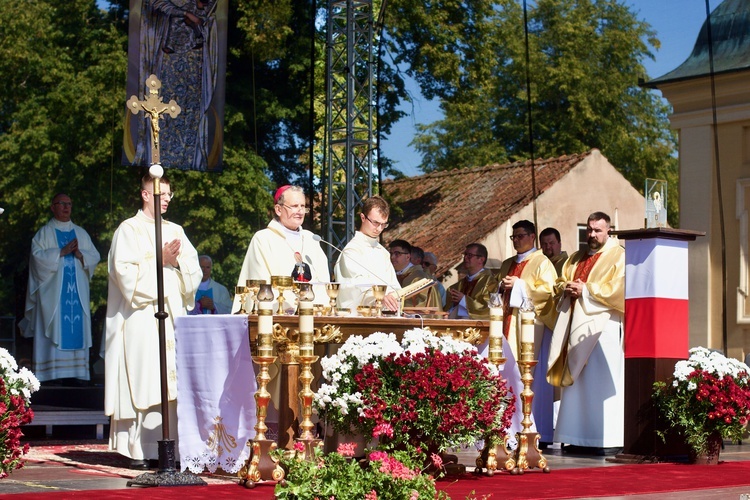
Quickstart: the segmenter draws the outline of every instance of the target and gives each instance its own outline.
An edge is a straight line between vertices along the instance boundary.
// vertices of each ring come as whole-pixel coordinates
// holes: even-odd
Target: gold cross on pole
[[[151,164],[160,164],[159,124],[159,120],[162,114],[167,113],[174,119],[180,114],[181,109],[173,98],[168,104],[164,103],[159,95],[159,90],[161,87],[161,81],[154,75],[150,75],[146,81],[148,89],[148,97],[141,101],[134,94],[127,102],[127,107],[134,115],[144,110],[148,115],[150,120],[152,141],[151,142]]]

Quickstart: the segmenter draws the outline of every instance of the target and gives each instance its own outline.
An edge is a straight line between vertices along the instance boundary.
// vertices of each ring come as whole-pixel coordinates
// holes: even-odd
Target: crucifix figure
[[[162,114],[167,113],[174,119],[180,114],[181,109],[173,98],[168,104],[163,102],[158,94],[161,87],[161,81],[154,75],[150,75],[146,81],[149,96],[143,100],[139,100],[137,96],[133,95],[127,102],[127,107],[133,114],[137,114],[141,111],[146,112],[149,116],[151,127],[151,164],[160,164],[160,156],[159,133],[160,131],[159,120]]]

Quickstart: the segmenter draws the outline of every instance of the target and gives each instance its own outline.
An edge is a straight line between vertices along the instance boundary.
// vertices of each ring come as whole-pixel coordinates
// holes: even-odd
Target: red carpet
[[[516,477],[503,472],[492,477],[466,475],[457,480],[440,480],[438,486],[456,500],[467,498],[482,498],[485,494],[489,498],[526,498],[531,499],[611,496],[721,488],[725,487],[750,486],[750,462],[724,462],[717,466],[698,466],[679,464],[659,464],[625,465],[595,468],[555,470],[547,474],[534,470]],[[150,489],[131,488],[127,489],[4,495],[6,499],[17,500],[80,498],[84,495],[99,499],[139,499],[147,495],[169,500],[188,500],[205,498],[209,496],[213,499],[241,497],[254,500],[273,500],[273,484],[261,484],[252,489],[246,489],[234,483],[201,487],[179,487]]]

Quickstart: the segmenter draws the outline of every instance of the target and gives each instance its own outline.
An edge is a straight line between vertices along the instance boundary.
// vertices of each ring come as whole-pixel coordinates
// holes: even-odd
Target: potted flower
[[[320,447],[316,447],[311,460],[305,460],[305,444],[297,442],[291,455],[285,454],[282,449],[274,452],[287,473],[285,479],[275,486],[275,498],[293,500],[334,499],[339,500],[367,500],[448,499],[447,494],[436,490],[434,477],[420,470],[420,464],[424,462],[426,456],[414,450],[394,452],[390,454],[383,451],[373,451],[367,456],[367,460],[357,461],[352,459],[354,452],[354,443],[346,443],[339,446],[336,452],[323,455]],[[433,464],[439,467],[440,458],[435,455]]]
[[[31,394],[39,389],[39,383],[33,373],[24,367],[19,370],[15,360],[6,349],[0,347],[0,479],[8,476],[10,472],[23,466],[23,455],[28,452],[28,444],[21,445],[20,439],[23,435],[20,429],[21,425],[29,423],[33,420],[33,412],[29,407]]]
[[[442,451],[476,443],[480,440],[498,442],[508,427],[515,408],[514,397],[495,366],[480,356],[472,345],[446,337],[440,337],[425,328],[406,331],[400,344],[394,335],[377,332],[365,338],[358,336],[350,337],[335,355],[321,359],[323,377],[327,382],[321,385],[315,397],[315,407],[322,419],[341,433],[357,432],[367,437],[380,438],[380,447],[386,449],[403,448],[408,445],[434,451]]]
[[[690,350],[690,359],[677,362],[671,383],[655,382],[653,396],[656,407],[662,414],[668,427],[675,429],[683,436],[693,454],[697,457],[708,455],[707,463],[717,463],[722,439],[741,440],[750,415],[750,378],[748,366],[743,363],[702,347],[697,347]],[[665,438],[664,432],[659,432],[660,437]]]

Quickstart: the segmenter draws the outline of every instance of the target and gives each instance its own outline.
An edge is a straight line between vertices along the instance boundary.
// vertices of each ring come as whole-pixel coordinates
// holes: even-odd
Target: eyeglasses
[[[390,255],[392,256],[401,255],[410,255],[410,252],[391,251],[390,251]]]
[[[67,202],[57,201],[59,202],[54,202],[53,205],[58,205],[62,207],[72,207],[72,202]]]
[[[522,239],[524,237],[529,236],[530,233],[518,233],[520,234],[516,234],[509,236],[510,240],[514,241]]]
[[[306,214],[310,213],[310,208],[305,205],[286,205],[282,204],[282,206],[293,212],[297,212],[301,211]]]
[[[175,194],[174,192],[165,193],[167,192],[161,192],[160,194],[162,198],[168,200],[166,201],[170,201],[174,198]],[[147,194],[153,195],[152,191],[144,190]]]
[[[466,252],[462,255],[466,258],[469,257],[473,258],[477,258],[481,257],[480,255],[467,252]]]
[[[367,215],[363,214],[364,217],[372,224],[377,227],[381,227],[384,229],[388,227],[390,223],[386,222],[376,222],[370,219]]]

